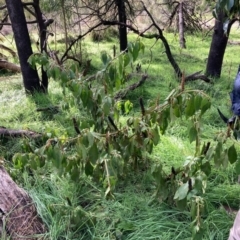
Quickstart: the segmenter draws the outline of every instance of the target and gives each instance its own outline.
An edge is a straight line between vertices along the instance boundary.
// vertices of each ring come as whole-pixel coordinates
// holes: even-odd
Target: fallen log
[[[140,80],[137,82],[131,85],[125,89],[118,92],[114,97],[115,100],[123,99],[127,94],[129,91],[133,91],[134,90],[140,86],[143,85],[143,84],[146,80],[148,77],[148,75],[147,74],[143,74]]]
[[[18,130],[8,129],[4,127],[0,127],[0,137],[10,137],[15,138],[20,137],[37,138],[42,136],[42,134],[32,131],[28,130]]]
[[[28,194],[14,182],[7,172],[3,166],[0,166],[0,240],[3,235],[7,235],[13,240],[20,240],[25,239],[32,240],[36,240],[44,239],[44,233],[46,233],[46,227],[41,219],[38,214],[36,208]]]
[[[12,63],[5,60],[0,59],[0,69],[5,69],[10,71],[14,73],[19,73],[21,72],[21,68],[17,65]]]
[[[199,71],[185,77],[185,82],[198,80],[202,80],[208,83],[211,83],[211,81],[206,75],[202,74],[200,74],[202,71],[203,70]]]

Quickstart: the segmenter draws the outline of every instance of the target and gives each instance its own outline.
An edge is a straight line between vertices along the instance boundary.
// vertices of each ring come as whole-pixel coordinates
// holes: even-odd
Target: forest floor
[[[47,168],[30,171],[23,171],[14,166],[12,159],[15,153],[23,151],[24,139],[4,139],[0,138],[0,156],[5,158],[5,165],[14,180],[28,192],[36,204],[40,215],[50,230],[47,234],[48,239],[58,240],[65,239],[75,240],[83,239],[106,240],[110,239],[133,240],[159,239],[164,240],[184,240],[191,239],[192,234],[190,226],[191,217],[189,212],[180,210],[152,197],[156,187],[149,169],[139,171],[118,184],[115,190],[115,198],[111,200],[105,200],[102,189],[88,178],[83,176],[80,184],[75,184],[67,177],[59,177],[56,171],[49,164]],[[50,105],[59,106],[63,103],[62,90],[58,83],[51,80],[47,96],[39,94],[33,97],[26,97],[22,83],[21,75],[2,75],[0,79],[0,126],[13,129],[28,129],[48,133],[54,132],[56,136],[67,136],[75,132],[70,119],[77,113],[74,107],[66,112],[63,108],[58,114],[36,112],[36,106],[45,107]],[[215,169],[210,173],[207,189],[204,198],[206,202],[206,212],[203,218],[205,233],[203,239],[224,240],[228,238],[229,231],[240,203],[240,187],[238,183],[234,165],[230,165],[225,169]],[[218,116],[217,107],[228,116],[231,117],[229,93],[240,62],[236,55],[240,46],[229,44],[225,54],[221,78],[212,80],[211,84],[199,80],[186,84],[186,88],[202,90],[211,98],[212,108],[204,115],[202,141],[210,141],[218,132],[226,130],[226,126]],[[140,96],[146,101],[158,97],[162,102],[172,89],[179,85],[172,68],[167,59],[162,43],[144,39],[145,53],[140,55],[137,63],[141,64],[141,71],[147,73],[149,77],[145,84],[132,92],[126,97],[133,103],[134,111],[139,108],[138,101]],[[164,163],[166,171],[170,171],[172,166],[177,167],[182,165],[187,157],[194,154],[194,145],[189,143],[187,122],[183,119],[171,125],[165,135],[161,136],[161,142],[154,149],[150,159]],[[175,59],[187,75],[206,68],[206,62],[211,41],[211,37],[201,33],[186,36],[187,49],[180,49],[178,45],[178,37],[172,33],[167,33],[166,35]],[[91,59],[92,71],[101,68],[100,51],[105,50],[111,52],[113,45],[119,44],[113,37],[112,41],[94,42],[87,38],[83,43],[84,55]],[[79,206],[81,206],[81,225],[75,226],[72,217]],[[230,36],[230,40],[235,41],[239,39],[240,31],[236,29]],[[135,41],[135,36],[129,35],[129,41]],[[236,142],[238,149],[240,145]],[[133,81],[137,81],[137,76]]]

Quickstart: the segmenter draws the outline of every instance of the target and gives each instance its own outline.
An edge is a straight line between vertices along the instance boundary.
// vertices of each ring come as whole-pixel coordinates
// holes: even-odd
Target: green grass
[[[12,157],[14,153],[22,151],[23,140],[9,139],[0,139],[0,155],[6,159],[5,165],[16,182],[28,191],[36,204],[40,215],[48,227],[47,237],[54,240],[69,239],[81,239],[106,240],[110,239],[133,240],[146,240],[191,239],[191,231],[190,227],[191,219],[189,212],[183,212],[179,210],[152,198],[155,188],[155,184],[150,173],[150,169],[140,171],[129,177],[118,185],[115,192],[115,199],[105,200],[101,186],[96,185],[89,179],[82,176],[79,184],[74,184],[68,176],[59,178],[57,172],[51,167],[51,163],[47,163],[45,167],[31,172],[27,170],[22,172],[12,167]],[[50,81],[49,92],[48,96],[39,94],[32,97],[26,97],[22,84],[21,75],[0,78],[0,126],[16,129],[29,129],[61,136],[70,136],[75,132],[71,121],[73,116],[86,117],[83,112],[80,113],[73,102],[69,111],[61,107],[70,99],[69,95],[63,97],[62,90],[56,82]],[[238,210],[240,192],[234,166],[230,166],[226,169],[217,169],[212,171],[205,196],[206,202],[206,210],[203,220],[206,227],[204,239],[227,239],[230,227],[233,223],[234,215],[228,214],[222,206],[229,206]],[[199,80],[186,84],[186,88],[203,90],[211,97],[212,107],[204,116],[202,130],[202,141],[211,140],[214,135],[226,127],[219,119],[216,107],[219,107],[227,116],[231,115],[229,93],[238,68],[238,60],[235,55],[238,50],[238,46],[227,46],[225,55],[221,78],[214,80],[214,84],[209,84]],[[147,72],[149,76],[144,85],[127,96],[134,104],[134,110],[139,108],[138,98],[142,96],[145,102],[156,97],[163,101],[170,91],[179,84],[167,59],[162,43],[158,41],[142,39],[145,45],[145,53],[136,61],[142,65],[142,71]],[[172,166],[178,167],[183,164],[187,156],[194,154],[194,143],[190,144],[188,138],[188,123],[183,118],[175,124],[171,124],[165,136],[161,136],[161,143],[154,148],[151,161],[161,161],[164,165],[164,169],[168,174]],[[186,35],[187,49],[181,50],[178,45],[178,39],[172,32],[166,35],[169,42],[173,55],[186,75],[201,70],[205,70],[211,38],[199,34],[194,36]],[[113,44],[119,44],[115,38],[112,42],[93,43],[87,38],[84,42],[84,49],[92,61],[93,69],[101,69],[100,52],[104,50],[111,52]],[[60,113],[37,112],[35,108],[60,105]],[[239,31],[235,29],[230,38],[238,39]],[[134,41],[137,37],[130,35],[129,40]],[[75,213],[77,207],[80,211]],[[80,216],[80,221],[76,218]]]

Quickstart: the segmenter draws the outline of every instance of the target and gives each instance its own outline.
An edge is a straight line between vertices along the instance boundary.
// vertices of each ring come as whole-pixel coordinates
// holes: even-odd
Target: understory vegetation
[[[177,80],[160,41],[139,39],[130,34],[129,39],[131,46],[125,55],[121,54],[113,59],[113,45],[117,45],[117,41],[114,37],[105,42],[96,42],[86,38],[83,43],[83,57],[87,60],[91,59],[90,74],[97,81],[81,82],[81,77],[73,66],[68,66],[63,70],[58,68],[41,55],[35,55],[29,60],[33,66],[40,63],[45,66],[51,79],[47,95],[38,93],[33,96],[26,96],[20,75],[4,75],[0,77],[0,126],[12,129],[31,130],[45,134],[42,140],[0,138],[0,156],[15,181],[28,192],[36,204],[39,213],[48,228],[47,239],[139,240],[158,239],[164,240],[175,239],[227,239],[236,212],[239,208],[240,190],[238,182],[239,166],[239,142],[232,136],[228,136],[227,127],[219,117],[217,107],[228,116],[232,114],[230,110],[231,104],[229,95],[239,64],[235,56],[239,49],[239,45],[228,45],[225,55],[221,78],[208,83],[201,80],[186,82]],[[187,49],[179,49],[177,36],[167,32],[166,36],[176,60],[186,75],[205,69],[211,38],[203,33],[186,36]],[[129,91],[123,100],[112,101],[116,93],[141,79],[143,75],[147,77],[145,83],[133,91]],[[234,29],[229,38],[235,40],[239,34],[239,29]],[[116,79],[123,79],[128,74],[132,75],[130,80],[117,83]]]

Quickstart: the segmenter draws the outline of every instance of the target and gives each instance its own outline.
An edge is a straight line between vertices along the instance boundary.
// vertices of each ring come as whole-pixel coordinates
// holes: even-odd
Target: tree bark
[[[10,138],[22,137],[35,138],[42,137],[42,134],[29,130],[20,130],[8,129],[4,127],[1,127],[0,125],[0,137],[12,137]]]
[[[178,10],[179,12],[178,11],[179,23],[179,39],[180,47],[182,48],[186,48],[186,44],[184,34],[184,25],[183,10],[183,3],[182,0],[179,4]]]
[[[33,204],[32,200],[24,190],[17,186],[17,185],[11,178],[6,171],[3,166],[0,166],[0,237],[5,230],[12,240],[30,239],[28,240],[44,239],[43,235],[39,235],[46,232],[46,228],[39,216],[38,216],[36,208]],[[38,236],[35,234],[39,234]]]
[[[231,20],[228,25],[227,34],[224,33],[223,25],[223,21],[225,16],[223,12],[218,13],[218,19],[215,20],[214,32],[213,33],[211,45],[208,57],[208,60],[206,70],[206,75],[209,76],[219,78],[221,75],[222,66],[224,55],[228,40],[228,36],[232,25],[235,20]]]
[[[120,47],[120,51],[125,51],[127,48],[128,41],[127,40],[127,29],[126,25],[127,21],[126,16],[126,12],[124,0],[116,0],[117,7],[118,11],[119,22],[125,24],[123,25],[119,25],[119,33]]]
[[[41,53],[46,52],[47,52],[47,43],[46,45],[47,37],[47,26],[48,28],[47,22],[49,22],[50,25],[53,21],[54,20],[50,19],[47,21],[46,19],[43,19],[43,17],[39,4],[39,0],[33,0],[34,4],[33,6],[34,6],[36,17],[38,24],[39,28],[40,44],[40,49]],[[47,92],[48,86],[48,77],[46,72],[43,67],[42,65],[41,67],[42,79],[41,84],[42,90],[45,92]]]
[[[20,62],[21,69],[23,78],[23,81],[26,92],[31,93],[35,91],[39,91],[41,90],[40,81],[37,71],[30,66],[28,62],[28,59],[33,52],[32,53],[31,43],[24,13],[23,8],[22,2],[19,0],[18,1],[12,0],[6,0],[6,3],[9,15],[11,21],[17,49]]]
[[[115,101],[125,98],[125,97],[129,91],[132,91],[144,84],[144,83],[148,77],[148,75],[147,74],[143,74],[140,80],[137,82],[131,85],[125,89],[118,92],[114,97]]]

